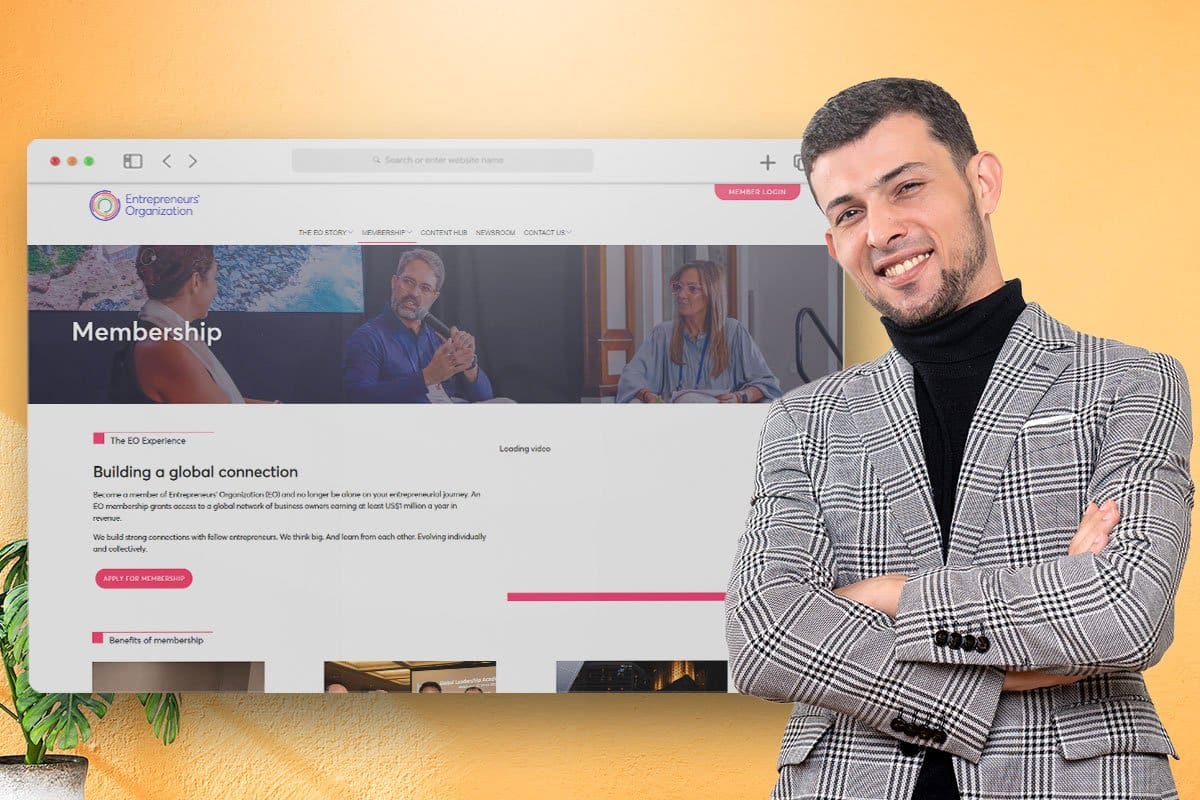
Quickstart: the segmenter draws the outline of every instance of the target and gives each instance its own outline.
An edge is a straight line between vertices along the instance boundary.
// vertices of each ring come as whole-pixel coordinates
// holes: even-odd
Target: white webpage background
[[[38,444],[30,449],[31,560],[42,565],[33,582],[31,674],[41,690],[65,691],[90,686],[92,660],[264,660],[268,692],[320,691],[323,660],[497,660],[500,691],[553,691],[556,659],[725,660],[721,602],[507,602],[508,592],[723,592],[752,487],[756,440],[766,407],[580,405],[492,406],[315,406],[31,406],[29,416]],[[454,512],[184,512],[125,514],[132,523],[92,525],[92,491],[230,491],[270,488],[480,491],[483,497]],[[485,532],[486,542],[224,542],[151,542],[149,554],[91,553],[96,531],[137,534],[230,532],[343,533]],[[296,466],[297,480],[187,480],[93,479],[93,465]],[[129,567],[188,568],[195,578],[187,589],[99,589],[97,570]],[[150,645],[117,647],[90,644],[92,630],[212,630],[202,650]],[[145,447],[91,444],[91,433],[98,430],[208,430],[188,445]],[[500,453],[500,445],[545,444],[549,454]]]

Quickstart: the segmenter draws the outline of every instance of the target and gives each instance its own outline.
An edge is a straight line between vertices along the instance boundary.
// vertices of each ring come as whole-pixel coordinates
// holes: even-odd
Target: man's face
[[[432,267],[424,260],[414,260],[406,264],[402,273],[392,276],[390,308],[399,319],[414,320],[418,319],[418,309],[423,308],[428,309],[436,300],[440,293],[437,289],[437,277]]]
[[[884,316],[903,326],[916,326],[939,318],[980,299],[1004,283],[993,255],[975,194],[981,191],[990,214],[999,195],[999,162],[990,154],[975,155],[968,164],[967,174],[974,174],[981,158],[986,157],[988,174],[972,183],[955,164],[948,148],[933,138],[924,119],[908,113],[887,116],[859,140],[823,154],[813,164],[810,180],[815,195],[830,224],[825,238],[831,255],[856,282],[865,299]]]

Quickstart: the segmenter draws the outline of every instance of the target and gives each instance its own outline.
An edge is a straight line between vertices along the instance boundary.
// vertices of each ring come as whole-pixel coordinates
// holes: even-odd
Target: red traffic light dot
[[[52,166],[58,166],[61,162],[59,156],[51,156],[49,160]]]

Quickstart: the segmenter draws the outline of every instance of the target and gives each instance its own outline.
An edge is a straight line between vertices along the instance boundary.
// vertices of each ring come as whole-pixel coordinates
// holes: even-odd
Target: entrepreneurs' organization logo
[[[90,211],[95,218],[102,221],[109,221],[118,215],[120,208],[120,202],[116,195],[108,190],[101,190],[92,195],[90,202]]]

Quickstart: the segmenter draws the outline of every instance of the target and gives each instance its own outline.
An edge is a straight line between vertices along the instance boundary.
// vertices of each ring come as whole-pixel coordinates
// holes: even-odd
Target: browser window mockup
[[[159,690],[488,692],[727,691],[722,600],[752,487],[758,432],[772,398],[842,367],[842,276],[824,246],[825,221],[812,202],[797,162],[799,140],[339,141],[281,140],[37,140],[28,149],[30,677],[41,692]]]

